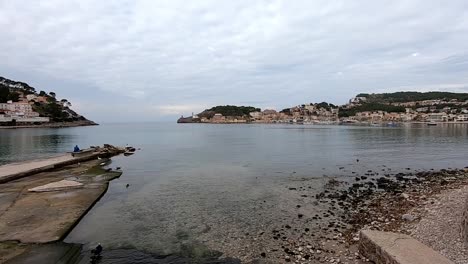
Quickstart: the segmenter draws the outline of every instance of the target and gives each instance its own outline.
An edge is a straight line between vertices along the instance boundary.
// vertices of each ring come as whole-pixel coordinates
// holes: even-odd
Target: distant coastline
[[[397,92],[395,93],[373,94],[359,94],[355,97],[350,99],[348,104],[336,105],[327,102],[315,103],[307,103],[283,109],[279,111],[272,109],[261,110],[260,108],[249,106],[219,105],[187,117],[181,116],[176,123],[216,123],[227,124],[250,123],[279,123],[302,124],[385,124],[408,123],[468,123],[468,93],[430,92],[423,93],[415,92]]]
[[[256,121],[238,119],[234,120],[227,120],[214,122],[212,121],[203,121],[195,119],[191,117],[182,117],[177,120],[177,122],[182,124],[186,123],[197,124],[263,124],[267,125],[272,124],[279,124],[302,125],[359,125],[370,126],[374,125],[381,126],[389,126],[407,124],[463,124],[468,125],[468,121],[394,121],[390,122],[384,121],[376,121],[372,122],[368,121],[346,121],[348,120],[340,121],[324,121],[308,122],[286,121],[281,120],[279,121],[268,122],[255,120]]]
[[[92,121],[88,120],[80,120],[82,121],[62,122],[42,123],[37,125],[31,124],[24,125],[8,126],[0,126],[0,129],[6,129],[27,128],[61,128],[70,127],[91,126],[95,126],[100,125]]]

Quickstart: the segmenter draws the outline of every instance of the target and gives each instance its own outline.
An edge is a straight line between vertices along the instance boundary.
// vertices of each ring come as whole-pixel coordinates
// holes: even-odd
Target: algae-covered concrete
[[[33,175],[0,185],[0,242],[9,241],[18,241],[22,243],[41,243],[57,241],[64,237],[71,229],[105,192],[111,179],[120,176],[121,172],[106,172],[98,166],[104,160],[93,160],[86,162],[67,166],[57,171],[45,172]],[[33,188],[62,180],[72,180],[83,184],[83,188],[48,192],[31,192],[27,190]]]

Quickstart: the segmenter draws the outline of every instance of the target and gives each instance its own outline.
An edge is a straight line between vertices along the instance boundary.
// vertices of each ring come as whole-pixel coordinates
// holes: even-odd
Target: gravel
[[[468,263],[468,247],[465,245],[461,230],[461,225],[468,195],[468,186],[467,185],[452,189],[444,190],[424,205],[422,219],[418,222],[407,226],[407,229],[412,236],[437,251],[457,264],[464,264]],[[418,209],[413,210],[417,211]]]

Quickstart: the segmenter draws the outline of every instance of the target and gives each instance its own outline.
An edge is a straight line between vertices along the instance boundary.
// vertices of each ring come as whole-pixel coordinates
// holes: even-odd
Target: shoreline
[[[91,126],[95,126],[100,125],[92,121],[87,120],[85,121],[62,122],[58,122],[48,123],[36,125],[29,125],[9,126],[0,126],[0,129],[8,129],[29,128],[63,128],[70,127]]]
[[[444,124],[442,125],[449,124],[460,124],[467,125],[468,121],[448,122],[426,122],[422,121],[402,122],[387,121],[381,122],[367,122],[369,121],[363,122],[360,121],[356,122],[347,122],[339,121],[341,122],[334,121],[326,122],[297,123],[285,122],[177,122],[177,124],[210,124],[221,125],[225,124],[242,125],[261,124],[259,125],[283,125],[281,124],[288,125],[357,125],[370,126],[374,125],[385,126],[390,124],[398,126],[408,124]]]
[[[224,253],[223,257],[238,258],[248,263],[260,260],[278,262],[323,263],[369,263],[358,252],[359,232],[363,228],[376,230],[397,232],[412,235],[419,221],[423,221],[427,211],[417,209],[424,206],[430,206],[438,195],[468,185],[468,168],[460,169],[443,169],[439,171],[428,170],[422,171],[391,172],[390,168],[384,167],[342,178],[320,178],[326,181],[320,191],[311,196],[310,186],[317,178],[299,180],[294,179],[285,186],[280,186],[284,197],[291,200],[288,204],[292,207],[290,218],[276,221],[256,234],[244,234],[258,244],[243,253],[239,247],[243,245],[226,244],[231,248],[218,247],[219,241],[207,241],[209,248]],[[105,193],[109,185],[108,181],[105,189],[95,201],[81,215],[67,231],[55,241],[61,241]],[[25,247],[29,249],[30,241],[26,243],[13,243],[13,247],[21,250]],[[50,173],[56,173],[66,169],[73,171],[77,174],[79,167],[69,166]],[[8,242],[0,241],[0,256],[4,245],[18,239],[9,239]],[[310,210],[310,205],[319,205],[320,210]],[[30,177],[18,180],[20,182]],[[3,216],[0,212],[0,221]],[[41,246],[44,242],[38,242]]]
[[[456,217],[451,217],[451,226],[443,225],[445,220],[437,220],[433,215],[440,215],[442,210],[447,206],[450,200],[440,201],[441,196],[456,196],[463,192],[466,196],[458,196],[458,206],[453,214],[467,214],[468,182],[468,167],[463,169],[443,169],[439,171],[426,171],[403,173],[398,173],[394,176],[386,175],[380,176],[375,172],[368,172],[369,175],[355,177],[354,183],[340,180],[331,179],[323,191],[315,197],[317,201],[328,205],[335,215],[328,218],[327,245],[321,247],[321,252],[328,252],[318,260],[323,261],[347,261],[354,260],[354,263],[370,263],[360,253],[358,247],[360,239],[359,232],[364,229],[400,233],[412,236],[417,239],[424,238],[423,243],[430,247],[434,245],[438,247],[434,249],[455,263],[465,263],[468,258],[468,252],[463,252],[446,245],[457,242],[458,248],[463,248],[463,233],[459,229],[462,224],[463,219]],[[443,238],[442,233],[456,234],[458,239],[444,237],[446,241],[444,245],[436,242]],[[441,228],[428,228],[428,223],[442,227],[446,230],[438,230]],[[304,255],[296,251],[293,255]]]
[[[417,214],[414,210],[437,201],[436,195],[463,187],[467,188],[467,197],[460,197],[464,205],[468,195],[468,168],[460,169],[451,169],[412,171],[408,168],[403,172],[391,171],[390,167],[370,169],[365,173],[354,173],[348,177],[308,177],[292,178],[286,183],[276,186],[276,190],[281,192],[285,204],[268,205],[268,200],[258,202],[261,206],[270,208],[267,212],[280,209],[285,215],[279,214],[255,231],[249,230],[236,230],[224,224],[218,235],[224,239],[213,240],[202,239],[210,248],[224,253],[224,257],[238,258],[244,263],[306,263],[350,263],[360,264],[369,263],[359,250],[360,230],[367,229],[400,233],[412,235],[414,228],[405,228],[406,224],[416,224],[425,219],[425,210]],[[432,239],[439,239],[437,231],[424,229]],[[432,248],[453,261],[453,256],[445,254],[443,250]],[[237,238],[234,242],[223,238],[231,235]],[[452,231],[457,232],[458,225],[451,225]],[[457,258],[468,259],[468,253]],[[261,210],[257,214],[264,214]],[[455,262],[459,264],[467,262]],[[321,181],[320,187],[316,188]]]

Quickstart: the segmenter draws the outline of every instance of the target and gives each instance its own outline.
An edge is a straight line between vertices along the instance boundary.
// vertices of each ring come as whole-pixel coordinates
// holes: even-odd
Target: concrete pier
[[[124,152],[124,149],[116,148],[106,144],[104,148],[98,148],[88,156],[75,158],[69,154],[46,159],[0,166],[0,264],[17,257],[20,261],[11,263],[23,263],[41,244],[59,241],[65,237],[68,233],[105,193],[111,180],[120,176],[123,172],[104,170],[101,166],[103,162],[110,162],[107,158]],[[103,159],[97,159],[98,155]]]
[[[99,147],[95,149],[95,151],[83,156],[78,157],[74,157],[70,154],[62,155],[45,159],[24,162],[7,164],[7,165],[0,166],[0,184],[27,176],[43,172],[52,170],[66,166],[99,158],[107,158],[124,152],[124,148],[117,148],[110,145],[105,145],[103,148]]]
[[[73,161],[75,159],[69,154],[65,155],[62,155],[45,159],[24,162],[14,163],[9,164],[0,166],[0,183],[9,181],[15,178],[15,176],[32,174],[47,170],[52,169],[58,165],[65,162],[65,163]]]
[[[107,172],[98,165],[104,160],[93,160],[79,164],[71,165],[56,171],[44,172],[26,177],[0,185],[0,241],[18,241],[24,243],[44,243],[57,241],[63,238],[69,231],[106,191],[110,180],[120,176],[122,172]],[[60,189],[43,192],[33,192],[29,190],[63,180],[74,181],[81,184],[80,188]]]

